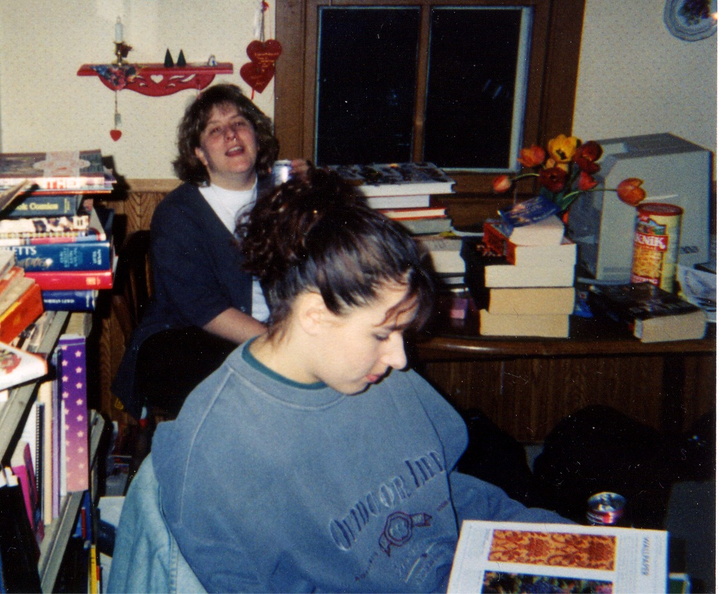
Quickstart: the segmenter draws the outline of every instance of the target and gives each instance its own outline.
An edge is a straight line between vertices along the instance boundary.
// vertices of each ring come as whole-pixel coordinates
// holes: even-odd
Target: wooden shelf
[[[185,66],[167,67],[160,63],[147,63],[143,64],[85,64],[80,67],[77,76],[97,76],[106,87],[114,91],[126,89],[134,91],[147,96],[157,97],[170,95],[186,89],[202,90],[208,86],[217,74],[233,74],[233,63],[219,63],[215,66],[210,66],[206,64],[189,64]]]

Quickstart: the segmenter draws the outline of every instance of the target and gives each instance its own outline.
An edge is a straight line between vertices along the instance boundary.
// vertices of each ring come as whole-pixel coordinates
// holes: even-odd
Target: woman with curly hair
[[[113,385],[113,390],[130,414],[139,418],[145,405],[159,406],[173,417],[192,388],[218,366],[238,344],[262,332],[269,311],[257,280],[241,269],[242,260],[234,235],[238,214],[254,203],[256,197],[272,188],[272,166],[278,154],[278,142],[273,134],[272,123],[234,84],[217,84],[206,89],[188,106],[178,128],[178,155],[173,164],[177,175],[184,183],[163,199],[154,212],[151,224],[150,243],[154,293],[152,301],[133,335]]]
[[[191,393],[176,420],[158,426],[151,451],[129,488],[118,529],[108,591],[310,592],[445,592],[462,519],[564,522],[563,518],[546,510],[528,508],[508,497],[500,488],[455,470],[468,441],[464,421],[435,389],[407,366],[403,333],[422,324],[433,304],[432,281],[415,241],[395,222],[372,210],[331,172],[313,170],[306,180],[292,180],[257,202],[245,224],[242,243],[246,270],[258,275],[266,291],[271,314],[267,331],[237,348],[222,365]]]

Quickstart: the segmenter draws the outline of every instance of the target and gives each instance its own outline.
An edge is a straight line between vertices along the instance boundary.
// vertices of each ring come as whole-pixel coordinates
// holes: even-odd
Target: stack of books
[[[452,193],[455,182],[441,169],[432,163],[423,162],[419,163],[404,163],[353,165],[339,165],[329,166],[328,169],[337,172],[344,180],[357,187],[360,193],[366,197],[370,206],[377,209],[418,208],[431,207],[432,195]]]
[[[501,219],[485,221],[482,238],[465,238],[461,254],[466,263],[466,282],[480,310],[480,331],[482,335],[505,336],[567,337],[569,333],[569,321],[575,305],[575,279],[576,245],[565,237],[565,226],[557,216],[551,216],[537,222],[517,227],[508,226]]]
[[[114,259],[112,239],[113,212],[94,206],[94,195],[109,193],[115,180],[112,175],[103,165],[100,150],[56,153],[22,153],[0,154],[0,250],[14,252],[17,266],[23,269],[25,278],[33,279],[41,290],[45,310],[89,311],[94,309],[99,290],[112,288]]]

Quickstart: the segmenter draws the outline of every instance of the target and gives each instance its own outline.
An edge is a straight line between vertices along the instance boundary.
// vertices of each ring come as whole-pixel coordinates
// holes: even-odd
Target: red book
[[[92,289],[96,290],[105,289],[111,289],[113,286],[113,270],[87,271],[79,271],[65,270],[59,271],[25,272],[25,276],[34,279],[42,290],[79,290]]]
[[[0,342],[10,343],[14,339],[43,313],[44,309],[41,290],[37,284],[33,284],[21,297],[0,316]]]

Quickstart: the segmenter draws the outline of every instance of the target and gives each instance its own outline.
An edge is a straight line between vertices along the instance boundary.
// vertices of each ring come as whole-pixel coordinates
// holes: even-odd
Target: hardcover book
[[[39,217],[70,216],[77,214],[80,209],[85,196],[78,194],[37,194],[29,193],[21,197],[8,208],[2,212],[2,217],[7,218]]]
[[[557,524],[475,521],[465,520],[462,525],[451,572],[448,588],[448,593],[489,592],[617,592],[626,594],[643,594],[666,591],[667,579],[668,533],[661,530]]]
[[[706,332],[706,316],[703,310],[687,301],[650,283],[616,285],[594,285],[589,288],[588,301],[592,310],[600,315],[604,315],[615,321],[626,325],[636,338],[644,342],[657,342],[698,339],[703,338]]]
[[[95,311],[99,294],[97,290],[47,290],[42,292],[43,303],[46,311],[90,312]]]
[[[0,153],[0,186],[11,186],[29,180],[40,189],[63,190],[74,190],[89,186],[105,184],[105,169],[103,165],[101,150],[97,150],[13,153]]]
[[[455,182],[443,170],[431,163],[406,163],[355,165],[329,166],[329,169],[336,171],[341,177],[353,185],[357,186],[360,192],[366,196],[397,196],[417,194],[445,194],[452,193]]]
[[[26,272],[25,274],[28,278],[32,278],[40,287],[43,290],[80,290],[91,289],[95,290],[110,289],[113,287],[113,269],[106,270],[66,270],[54,271]]]

